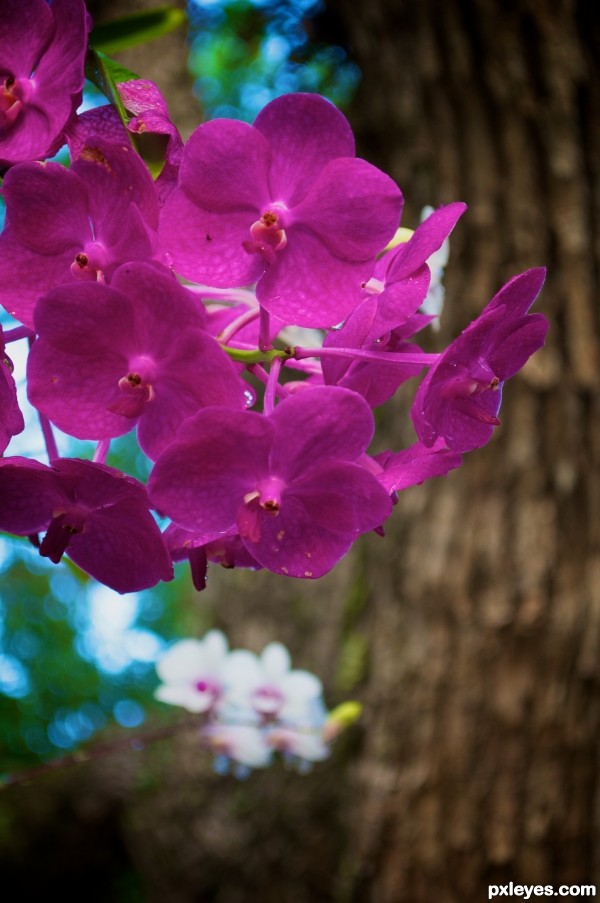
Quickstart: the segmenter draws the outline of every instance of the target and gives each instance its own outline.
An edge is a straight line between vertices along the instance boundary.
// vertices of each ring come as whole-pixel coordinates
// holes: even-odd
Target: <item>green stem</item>
[[[272,349],[264,351],[257,349],[248,350],[231,347],[223,344],[222,348],[232,360],[248,365],[260,363],[270,363],[276,359],[280,359],[286,361],[294,357],[294,349],[288,347],[284,349]]]

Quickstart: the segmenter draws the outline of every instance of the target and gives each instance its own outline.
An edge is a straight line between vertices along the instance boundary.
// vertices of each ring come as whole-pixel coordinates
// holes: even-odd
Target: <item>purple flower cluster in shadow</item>
[[[397,239],[403,196],[391,178],[357,155],[347,118],[322,96],[289,94],[268,104],[252,125],[224,119],[201,124],[184,145],[155,84],[138,79],[119,86],[129,118],[125,126],[111,105],[77,116],[89,22],[81,0],[7,0],[0,25],[0,162],[4,167],[5,226],[0,236],[0,303],[21,324],[0,334],[0,454],[23,428],[7,349],[11,342],[28,342],[27,393],[39,416],[50,464],[18,456],[0,459],[0,529],[27,538],[54,563],[66,554],[90,575],[122,593],[172,578],[172,562],[188,559],[196,588],[204,588],[208,562],[315,579],[329,571],[363,533],[381,533],[401,490],[460,466],[462,454],[486,444],[497,424],[503,385],[545,341],[545,317],[527,312],[542,287],[545,271],[535,268],[513,278],[442,354],[424,353],[414,337],[435,318],[426,313],[431,276],[428,261],[441,249],[467,205],[455,202],[435,210],[404,243]],[[403,450],[370,451],[375,432],[374,410],[426,370],[411,411],[417,442]],[[147,487],[107,465],[111,440],[133,430],[152,467]],[[129,139],[144,131],[166,135],[166,165],[155,180]],[[99,443],[91,461],[58,457],[52,426],[75,438]],[[67,139],[72,159],[70,169],[45,160]]]

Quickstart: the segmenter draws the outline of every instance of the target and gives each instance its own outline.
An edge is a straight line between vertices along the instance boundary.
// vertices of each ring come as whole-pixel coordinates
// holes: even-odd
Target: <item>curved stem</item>
[[[34,332],[26,326],[22,325],[6,331],[3,336],[4,343],[7,344],[25,338],[31,338],[34,336]]]
[[[240,288],[236,289],[217,288],[201,285],[186,285],[186,288],[196,294],[201,295],[203,299],[219,301],[228,306],[241,303],[248,305],[255,306],[257,310],[255,293],[247,289]]]
[[[223,330],[218,339],[225,346],[233,337],[239,331],[249,323],[255,320],[259,315],[259,308],[255,308],[246,311],[238,317]]]
[[[60,457],[50,420],[41,411],[37,410],[38,417],[45,444],[48,459],[50,463]],[[35,340],[35,335],[31,332],[28,338],[29,348],[31,348]]]
[[[99,441],[95,450],[93,454],[92,461],[98,463],[105,464],[111,442],[111,439],[105,439]]]
[[[198,716],[170,725],[152,730],[136,737],[129,737],[96,745],[38,765],[4,776],[0,776],[0,790],[12,785],[25,784],[52,771],[109,755],[116,752],[129,749],[138,750],[142,749],[147,745],[187,730],[198,729],[200,725]]]
[[[48,418],[39,411],[38,412],[38,416],[46,448],[48,459],[50,463],[60,457],[60,456],[54,435],[51,423]]]
[[[427,366],[434,364],[439,358],[441,354],[413,353],[402,353],[369,351],[361,348],[340,348],[336,347],[318,348],[302,348],[297,346],[293,351],[295,360],[301,360],[313,357],[342,357],[372,361],[380,363],[412,364]]]
[[[268,416],[273,412],[279,377],[284,361],[280,358],[275,358],[271,365],[264,397],[264,414]]]
[[[259,347],[261,351],[267,351],[272,348],[272,344],[270,340],[270,313],[260,306]]]
[[[270,363],[279,358],[284,362],[291,359],[299,361],[309,358],[336,357],[342,357],[384,363],[407,364],[422,366],[430,366],[436,363],[441,355],[437,353],[409,353],[379,352],[356,348],[304,348],[297,346],[293,348],[262,350],[258,349],[245,350],[223,345],[223,349],[231,359],[247,365],[258,363]]]
[[[253,364],[247,367],[247,370],[266,386],[268,384],[269,374],[261,364]],[[284,385],[277,383],[275,389],[277,397],[282,398],[288,397],[291,393]]]

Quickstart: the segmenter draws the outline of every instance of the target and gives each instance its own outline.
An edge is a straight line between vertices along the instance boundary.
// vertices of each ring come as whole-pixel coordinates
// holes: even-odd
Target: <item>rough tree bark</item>
[[[472,901],[482,899],[487,883],[572,884],[598,881],[598,665],[600,617],[598,368],[599,160],[598,7],[584,2],[469,0],[397,2],[378,0],[356,7],[330,0],[345,25],[364,78],[353,116],[364,148],[406,188],[412,214],[425,202],[467,201],[470,208],[454,239],[446,326],[454,334],[508,276],[532,265],[548,264],[549,278],[539,306],[553,322],[547,347],[505,394],[503,427],[485,452],[468,457],[461,473],[406,494],[386,543],[371,546],[364,572],[374,592],[366,615],[372,664],[368,693],[366,743],[356,770],[353,827],[347,856],[355,865],[351,898],[363,901]]]
[[[306,779],[280,770],[255,775],[245,784],[213,777],[192,736],[102,764],[86,766],[53,795],[49,787],[21,790],[20,807],[31,809],[32,844],[45,888],[73,876],[73,848],[96,877],[90,848],[102,849],[115,870],[124,856],[140,877],[142,899],[175,903],[308,903],[315,900],[363,903],[475,903],[487,897],[487,883],[600,884],[598,856],[598,662],[600,650],[600,431],[598,387],[598,270],[600,263],[600,84],[596,71],[600,10],[584,0],[418,0],[369,0],[368,5],[329,0],[328,9],[338,14],[365,78],[351,114],[362,154],[391,172],[406,192],[406,224],[414,223],[422,204],[466,200],[470,209],[453,238],[442,339],[463,328],[507,277],[530,266],[549,265],[548,282],[538,307],[552,319],[548,346],[506,390],[500,430],[486,449],[468,456],[461,471],[403,493],[385,540],[368,536],[327,579],[299,584],[266,574],[215,574],[202,598],[190,594],[190,633],[211,618],[227,630],[234,644],[258,648],[275,637],[289,644],[297,663],[323,674],[330,699],[358,696],[366,705],[361,727],[342,741],[333,758]],[[384,427],[388,444],[410,444],[406,397],[389,406]],[[80,866],[88,899],[134,899],[95,878],[93,894]],[[59,820],[87,830],[87,847],[72,834],[49,842]]]

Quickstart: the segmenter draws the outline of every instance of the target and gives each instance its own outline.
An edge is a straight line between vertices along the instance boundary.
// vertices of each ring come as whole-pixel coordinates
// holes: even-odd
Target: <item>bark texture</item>
[[[421,204],[463,199],[470,207],[453,240],[446,325],[454,335],[508,276],[533,265],[548,264],[549,278],[538,307],[552,319],[548,345],[506,392],[501,431],[484,451],[468,457],[461,472],[403,495],[390,538],[370,548],[364,572],[374,594],[366,617],[372,665],[368,691],[366,744],[355,772],[354,814],[349,856],[355,865],[351,897],[356,900],[476,901],[489,883],[574,884],[597,880],[598,648],[600,620],[598,365],[599,112],[597,61],[600,15],[592,4],[571,2],[463,0],[387,3],[382,0],[354,9],[334,1],[365,77],[354,117],[365,149],[404,186],[413,216]]]
[[[443,340],[462,330],[508,277],[531,266],[549,265],[548,281],[538,306],[552,320],[548,345],[505,390],[501,427],[488,447],[467,457],[461,471],[403,493],[384,540],[368,536],[324,581],[297,583],[266,574],[216,573],[202,598],[189,593],[189,635],[212,622],[227,629],[233,644],[259,649],[274,637],[290,645],[296,664],[322,673],[331,703],[354,695],[366,704],[361,726],[342,740],[332,759],[306,778],[275,769],[243,783],[214,777],[190,735],[143,752],[88,766],[50,788],[20,789],[19,805],[26,814],[44,889],[66,873],[66,842],[48,842],[60,823],[78,824],[91,843],[77,855],[92,871],[102,848],[114,868],[125,857],[138,877],[117,894],[104,869],[85,898],[217,903],[475,903],[487,897],[487,884],[600,884],[598,825],[600,594],[600,418],[598,385],[600,225],[600,84],[597,71],[600,6],[577,0],[371,0],[364,4],[328,0],[329,15],[336,14],[365,77],[351,116],[362,154],[392,173],[406,194],[406,225],[415,224],[422,204],[465,200],[470,209],[452,239]],[[411,443],[407,396],[389,405],[383,422],[388,448]]]

